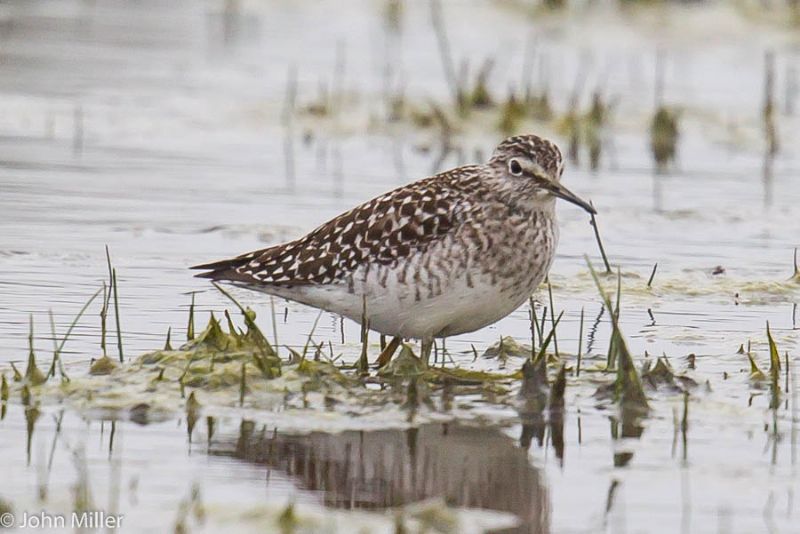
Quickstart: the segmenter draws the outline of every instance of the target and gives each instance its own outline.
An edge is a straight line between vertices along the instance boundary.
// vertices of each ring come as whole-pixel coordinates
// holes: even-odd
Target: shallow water
[[[280,458],[264,459],[263,445],[277,429],[266,422],[267,434],[242,436],[244,413],[221,419],[217,438],[187,441],[185,422],[175,420],[142,426],[122,420],[115,424],[117,447],[109,454],[109,422],[86,421],[66,410],[52,462],[47,502],[38,502],[38,480],[49,461],[58,412],[47,408],[36,424],[28,459],[24,408],[12,404],[2,422],[0,472],[7,483],[0,495],[20,509],[69,508],[76,472],[68,448],[85,448],[92,492],[104,497],[117,476],[120,511],[128,516],[131,531],[159,531],[177,521],[177,506],[198,482],[212,527],[227,504],[243,512],[266,503],[282,508],[289,501],[334,507],[378,509],[430,497],[516,513],[536,532],[793,531],[796,482],[795,380],[773,421],[768,392],[749,385],[747,360],[735,350],[751,339],[760,365],[767,370],[765,321],[793,366],[800,336],[799,288],[787,283],[800,220],[800,161],[791,143],[798,131],[796,90],[789,90],[799,64],[797,34],[767,14],[748,18],[716,5],[626,11],[583,7],[564,15],[529,16],[513,4],[444,4],[450,45],[457,59],[469,58],[472,70],[487,56],[497,59],[490,86],[497,99],[521,82],[527,42],[536,41],[534,80],[546,77],[555,110],[562,114],[583,71],[582,106],[596,87],[616,103],[599,171],[589,171],[585,156],[564,175],[571,189],[594,201],[607,252],[623,271],[622,325],[635,358],[666,353],[679,371],[689,353],[698,355],[692,377],[712,390],[692,392],[686,429],[682,430],[683,396],[659,391],[639,438],[615,439],[611,414],[592,397],[596,384],[584,375],[568,379],[563,458],[558,458],[548,429],[541,448],[510,406],[470,403],[481,430],[463,426],[445,436],[441,426],[330,435],[319,432],[301,438],[279,427]],[[47,312],[53,310],[59,335],[106,276],[105,244],[119,273],[121,322],[126,358],[161,346],[170,325],[177,340],[184,335],[190,292],[195,291],[200,314],[227,306],[226,299],[190,274],[185,267],[292,238],[372,195],[444,168],[487,154],[502,136],[493,128],[497,118],[469,121],[455,139],[463,149],[439,162],[437,133],[385,122],[385,86],[403,86],[408,99],[418,104],[449,97],[426,2],[405,2],[396,27],[382,3],[358,2],[298,6],[275,2],[31,2],[0,5],[0,368],[27,358],[28,313],[34,315],[37,353],[46,360],[51,350]],[[586,308],[585,366],[605,361],[609,326],[600,304],[582,255],[601,261],[586,216],[571,206],[560,206],[561,244],[551,275],[557,309],[566,311],[557,336],[561,352],[576,353],[580,310]],[[678,164],[668,174],[653,174],[647,136],[657,49],[664,51],[664,101],[683,108]],[[528,310],[525,306],[491,328],[447,340],[447,349],[458,365],[497,368],[496,362],[472,361],[471,344],[481,352],[502,334],[529,340]],[[766,174],[760,115],[766,49],[776,53],[776,110],[782,147]],[[99,321],[94,310],[76,329],[63,357],[74,374],[99,355]],[[318,312],[299,305],[277,301],[279,343],[302,348]],[[358,356],[358,325],[344,323],[344,345],[339,318],[324,314],[314,335],[353,361]],[[435,460],[451,447],[464,457],[464,471],[450,465],[411,467],[408,436],[415,431],[421,456]],[[321,84],[343,103],[333,117],[315,118],[298,110],[317,101]],[[363,471],[399,468],[438,482],[421,488]],[[270,302],[259,295],[237,292],[271,335]],[[282,118],[291,69],[297,71],[297,111],[288,128]],[[306,470],[309,462],[350,473],[334,487]],[[356,442],[366,457],[353,464],[346,448]],[[454,479],[470,492],[454,497],[448,493]],[[655,262],[659,263],[652,291],[644,287]],[[564,143],[551,126],[535,129]],[[490,483],[500,478],[509,484],[494,492]],[[486,462],[477,440],[493,453]]]

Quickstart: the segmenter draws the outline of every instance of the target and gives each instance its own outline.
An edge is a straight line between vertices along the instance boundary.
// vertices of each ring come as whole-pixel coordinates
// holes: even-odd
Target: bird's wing
[[[206,270],[197,277],[230,281],[243,284],[268,285],[288,285],[325,284],[340,280],[355,272],[361,264],[374,263],[389,265],[413,254],[448,232],[458,223],[458,216],[467,201],[459,187],[453,187],[452,177],[445,173],[391,191],[338,216],[298,240],[251,252],[232,259],[191,267]]]

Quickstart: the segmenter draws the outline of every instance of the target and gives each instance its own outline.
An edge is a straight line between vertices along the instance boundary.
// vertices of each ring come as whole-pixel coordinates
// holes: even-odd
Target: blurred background
[[[657,295],[634,292],[623,320],[634,353],[707,356],[704,378],[735,375],[743,366],[734,351],[769,320],[786,349],[797,348],[797,291],[778,284],[792,275],[792,249],[800,244],[800,4],[795,0],[686,1],[498,0],[198,1],[28,0],[0,2],[0,363],[25,361],[29,313],[36,318],[35,342],[49,348],[48,309],[62,330],[106,276],[105,245],[119,272],[121,323],[126,352],[133,355],[162,346],[167,329],[182,330],[193,291],[200,311],[220,309],[226,300],[192,275],[186,267],[298,237],[333,216],[384,191],[458,165],[485,161],[504,136],[534,132],[553,139],[569,158],[564,183],[599,209],[598,225],[612,264],[621,266],[628,284],[642,286],[658,262]],[[655,452],[627,474],[610,473],[606,416],[569,431],[567,443],[589,443],[586,454],[554,468],[552,457],[538,458],[547,483],[526,472],[525,487],[545,504],[530,521],[530,531],[734,531],[793,525],[794,445],[782,472],[763,453],[769,446],[753,438],[763,424],[761,412],[753,414],[749,435],[734,425],[704,428],[707,455],[691,495],[721,495],[745,476],[753,492],[690,504],[686,486]],[[602,262],[585,213],[560,205],[561,242],[551,278],[559,309],[564,309],[562,350],[576,352],[581,308],[595,327],[586,357],[604,358],[608,326],[582,256]],[[152,469],[152,443],[174,451],[160,460],[175,484],[156,479],[165,501],[142,503],[138,525],[155,529],[188,491],[183,481],[204,465],[182,448],[183,431],[172,426],[130,432],[130,458]],[[496,341],[500,333],[528,340],[528,310],[522,309],[491,328],[447,341],[455,355]],[[282,342],[301,348],[318,312],[280,301]],[[357,354],[358,326],[326,313],[316,329],[320,339],[340,344],[346,355]],[[78,326],[63,358],[80,366],[98,352],[96,320]],[[250,495],[264,472],[237,467],[255,486],[231,481],[225,463],[211,466],[214,491]],[[752,472],[734,474],[713,455],[725,431]],[[0,449],[18,457],[27,425],[20,415],[7,421]],[[4,475],[29,482],[12,491],[14,500],[29,500],[36,468],[8,464]],[[650,431],[657,450],[672,443],[672,416],[668,409],[663,432]],[[95,423],[98,478],[104,480],[106,437]],[[621,512],[607,505],[623,477],[631,488]],[[271,305],[262,296],[241,293],[242,300],[266,319]],[[722,384],[722,396],[743,407],[749,395]],[[66,459],[60,481],[69,486],[73,471]],[[290,479],[273,493],[281,498],[293,492]],[[663,513],[664,530],[652,524]],[[771,464],[775,478],[761,476]]]

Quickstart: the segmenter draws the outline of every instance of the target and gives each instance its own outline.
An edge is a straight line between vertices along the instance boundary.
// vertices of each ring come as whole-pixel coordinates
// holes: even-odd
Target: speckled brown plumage
[[[535,135],[510,137],[498,146],[488,164],[460,167],[388,192],[332,219],[300,239],[218,262],[195,267],[207,271],[197,276],[223,281],[296,300],[359,320],[365,304],[371,327],[386,334],[425,339],[475,330],[504,316],[524,302],[545,276],[553,259],[557,238],[554,205],[556,195],[589,209],[587,205],[559,184],[564,162],[556,145]]]
[[[198,267],[211,270],[199,276],[215,279],[231,278],[241,282],[265,283],[278,285],[327,284],[343,278],[357,270],[362,264],[390,265],[417,253],[431,242],[450,231],[463,218],[462,214],[470,207],[469,200],[470,192],[476,189],[476,174],[467,168],[459,168],[395,190],[369,201],[327,222],[302,238],[285,244],[251,252],[231,259]]]
[[[340,215],[298,240],[245,254],[236,258],[202,267],[214,270],[206,276],[221,270],[229,275],[244,275],[254,282],[291,285],[304,284],[325,284],[341,278],[354,270],[365,261],[382,265],[391,264],[414,253],[431,241],[451,230],[458,216],[456,210],[465,199],[463,193],[445,185],[452,180],[446,173],[387,193]]]

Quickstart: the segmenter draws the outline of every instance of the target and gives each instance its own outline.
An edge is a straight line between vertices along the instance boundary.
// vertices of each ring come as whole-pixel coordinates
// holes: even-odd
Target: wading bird
[[[378,360],[384,364],[403,338],[421,339],[423,356],[427,361],[434,338],[471,332],[500,320],[524,303],[545,278],[552,263],[558,239],[555,203],[559,197],[593,214],[596,210],[561,184],[564,161],[556,144],[532,134],[506,138],[495,150],[488,163],[459,167],[390,191],[340,215],[301,238],[225,260],[192,267],[206,271],[197,276],[271,294],[336,313],[360,323],[365,316],[369,329],[395,337]]]

